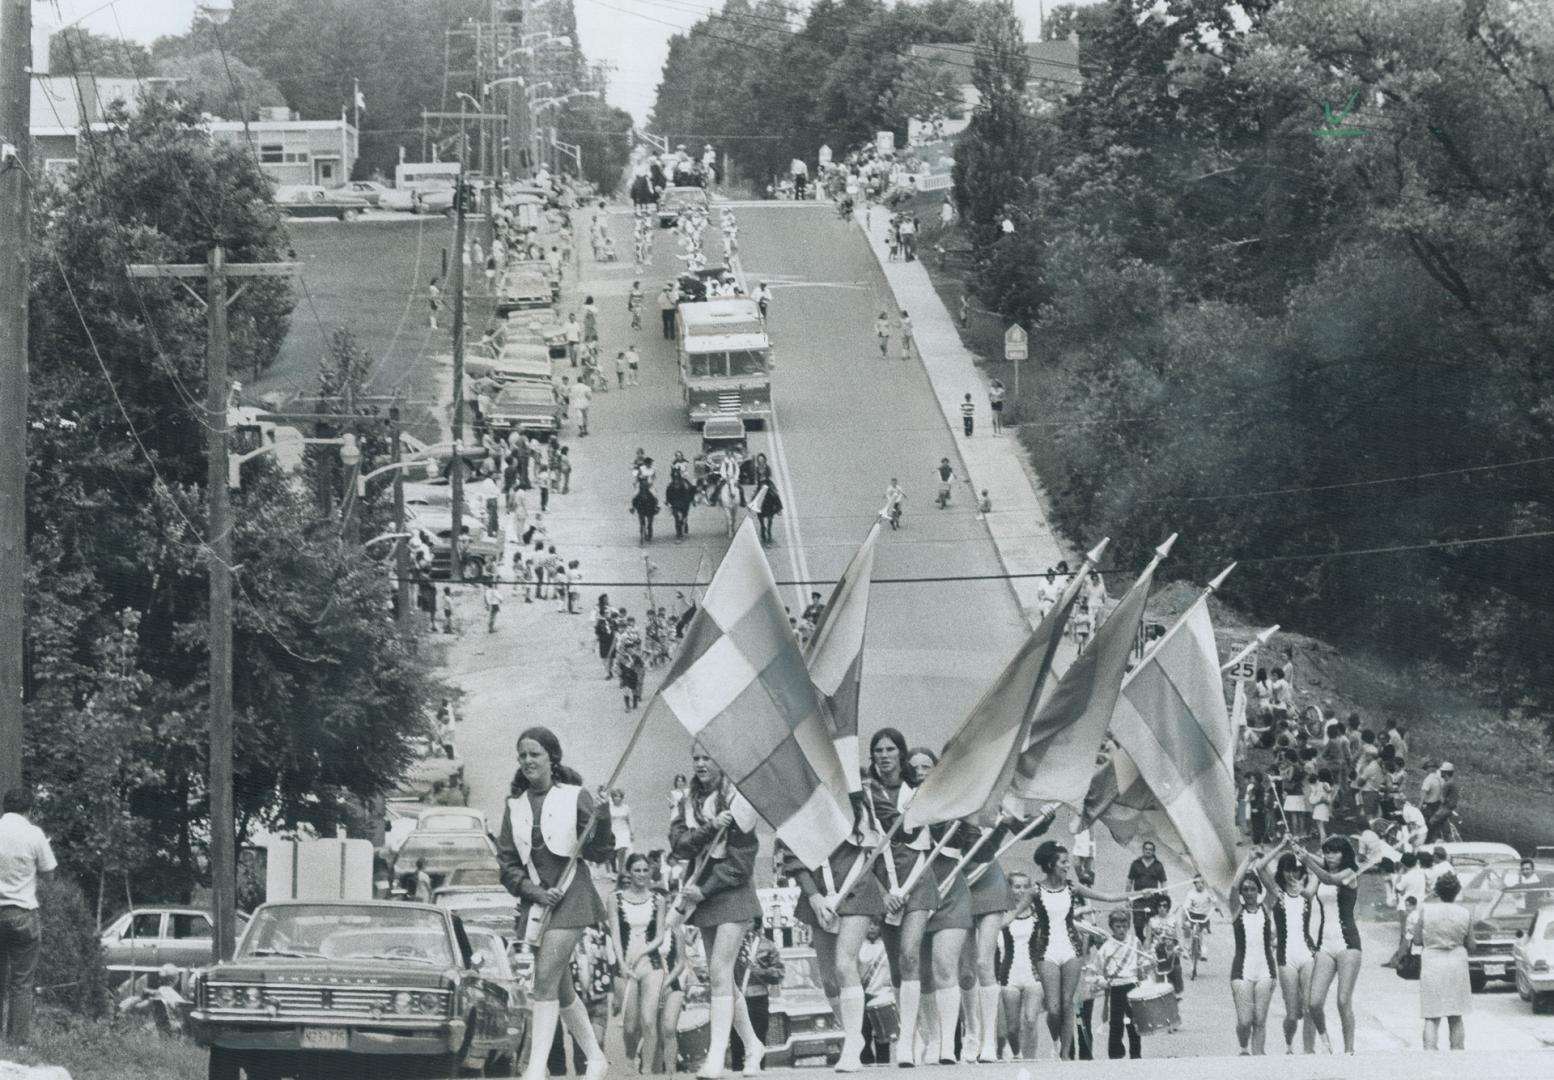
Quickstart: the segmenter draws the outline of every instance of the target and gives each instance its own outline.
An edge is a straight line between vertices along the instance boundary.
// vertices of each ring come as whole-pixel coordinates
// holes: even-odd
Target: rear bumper
[[[1469,971],[1491,979],[1502,978],[1508,979],[1514,977],[1515,963],[1511,951],[1511,946],[1507,945],[1503,953],[1492,949],[1488,949],[1468,955]]]
[[[802,1061],[809,1065],[809,1059],[824,1059],[827,1064],[833,1064],[840,1058],[844,1038],[840,1032],[818,1032],[794,1035],[781,1045],[767,1048],[766,1056],[764,1060],[768,1067],[794,1067]]]
[[[213,1019],[207,1013],[197,1010],[190,1017],[190,1033],[199,1045],[234,1050],[285,1051],[316,1050],[314,1046],[304,1046],[304,1032],[310,1028],[344,1028],[347,1034],[347,1046],[333,1050],[355,1054],[440,1054],[460,1051],[465,1042],[466,1024],[461,1020],[445,1018],[409,1019],[387,1023],[361,1024],[299,1023],[297,1018],[258,1018],[235,1021],[227,1018]]]

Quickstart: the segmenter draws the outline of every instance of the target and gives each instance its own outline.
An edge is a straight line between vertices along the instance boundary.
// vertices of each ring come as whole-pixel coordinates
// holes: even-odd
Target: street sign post
[[[1028,334],[1020,324],[1011,324],[1004,335],[1004,351],[1005,359],[1014,363],[1014,394],[1017,400],[1020,395],[1019,373],[1020,369],[1020,361],[1028,359]]]

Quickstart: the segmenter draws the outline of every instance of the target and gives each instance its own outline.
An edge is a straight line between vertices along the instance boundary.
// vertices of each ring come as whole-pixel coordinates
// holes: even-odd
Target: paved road
[[[833,580],[867,530],[891,476],[900,477],[909,494],[904,529],[884,537],[875,572],[878,579],[998,574],[999,562],[966,494],[947,512],[932,508],[931,467],[954,448],[920,364],[879,360],[872,320],[889,302],[879,270],[858,235],[824,206],[770,204],[739,207],[742,259],[749,281],[766,280],[776,293],[770,321],[779,366],[773,380],[778,422],[752,439],[752,449],[773,457],[787,509],[771,557],[778,580]],[[652,297],[669,271],[670,245],[662,237],[643,286],[650,302],[642,332],[628,331],[625,304],[632,268],[584,264],[584,287],[601,306],[601,342],[612,351],[636,339],[645,358],[641,385],[597,396],[590,437],[567,439],[575,464],[572,494],[554,497],[549,523],[562,555],[583,560],[586,608],[602,589],[637,613],[644,607],[643,556],[656,567],[655,602],[668,605],[678,582],[705,581],[727,543],[712,510],[693,511],[691,542],[676,546],[668,513],[660,517],[659,539],[645,550],[637,545],[627,470],[636,447],[644,447],[664,472],[675,448],[693,455],[698,445],[681,408],[671,344],[660,339]],[[544,722],[560,733],[569,758],[591,784],[602,781],[619,758],[635,724],[595,657],[589,618],[555,613],[554,606],[516,602],[504,610],[497,633],[452,651],[452,675],[468,696],[460,742],[475,803],[497,819],[513,766],[513,737],[525,725]],[[913,744],[941,745],[1016,647],[1024,630],[1007,584],[990,581],[882,584],[875,590],[864,679],[864,730],[899,725]],[[619,781],[634,810],[638,849],[660,846],[667,831],[665,794],[672,774],[688,770],[688,740],[670,719],[649,722]],[[1385,924],[1366,928],[1367,963],[1357,995],[1361,1052],[1395,1051],[1418,1044],[1417,989],[1377,965],[1391,945]],[[1188,986],[1180,1032],[1151,1038],[1146,1051],[1153,1057],[1222,1054],[1235,1049],[1227,979],[1229,936],[1222,928],[1200,980]],[[1478,996],[1470,1045],[1534,1051],[1554,1040],[1554,1020],[1534,1017],[1511,993]],[[1101,885],[1119,889],[1127,855],[1103,838],[1100,850]],[[630,251],[628,217],[611,216],[618,251]],[[469,627],[481,616],[471,596],[464,601]],[[796,613],[806,589],[786,588]],[[1016,1076],[1014,1070],[990,1069],[981,1074]],[[1272,1013],[1275,1051],[1280,1004]],[[1028,861],[1028,845],[1009,861]],[[567,303],[581,302],[569,285]]]

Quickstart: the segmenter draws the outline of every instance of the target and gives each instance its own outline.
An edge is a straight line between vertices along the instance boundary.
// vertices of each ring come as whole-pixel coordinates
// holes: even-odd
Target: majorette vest
[[[578,785],[556,784],[543,797],[540,819],[540,832],[546,848],[553,854],[562,858],[570,858],[579,848],[577,817],[578,799],[582,789]],[[533,827],[533,816],[529,796],[525,794],[508,800],[508,808],[512,837],[517,852],[526,865],[530,864]]]

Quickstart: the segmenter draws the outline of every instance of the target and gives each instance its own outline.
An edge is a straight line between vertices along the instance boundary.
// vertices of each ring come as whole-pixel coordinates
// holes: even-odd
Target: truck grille
[[[737,415],[741,408],[741,396],[738,388],[720,390],[717,396],[717,411]]]

